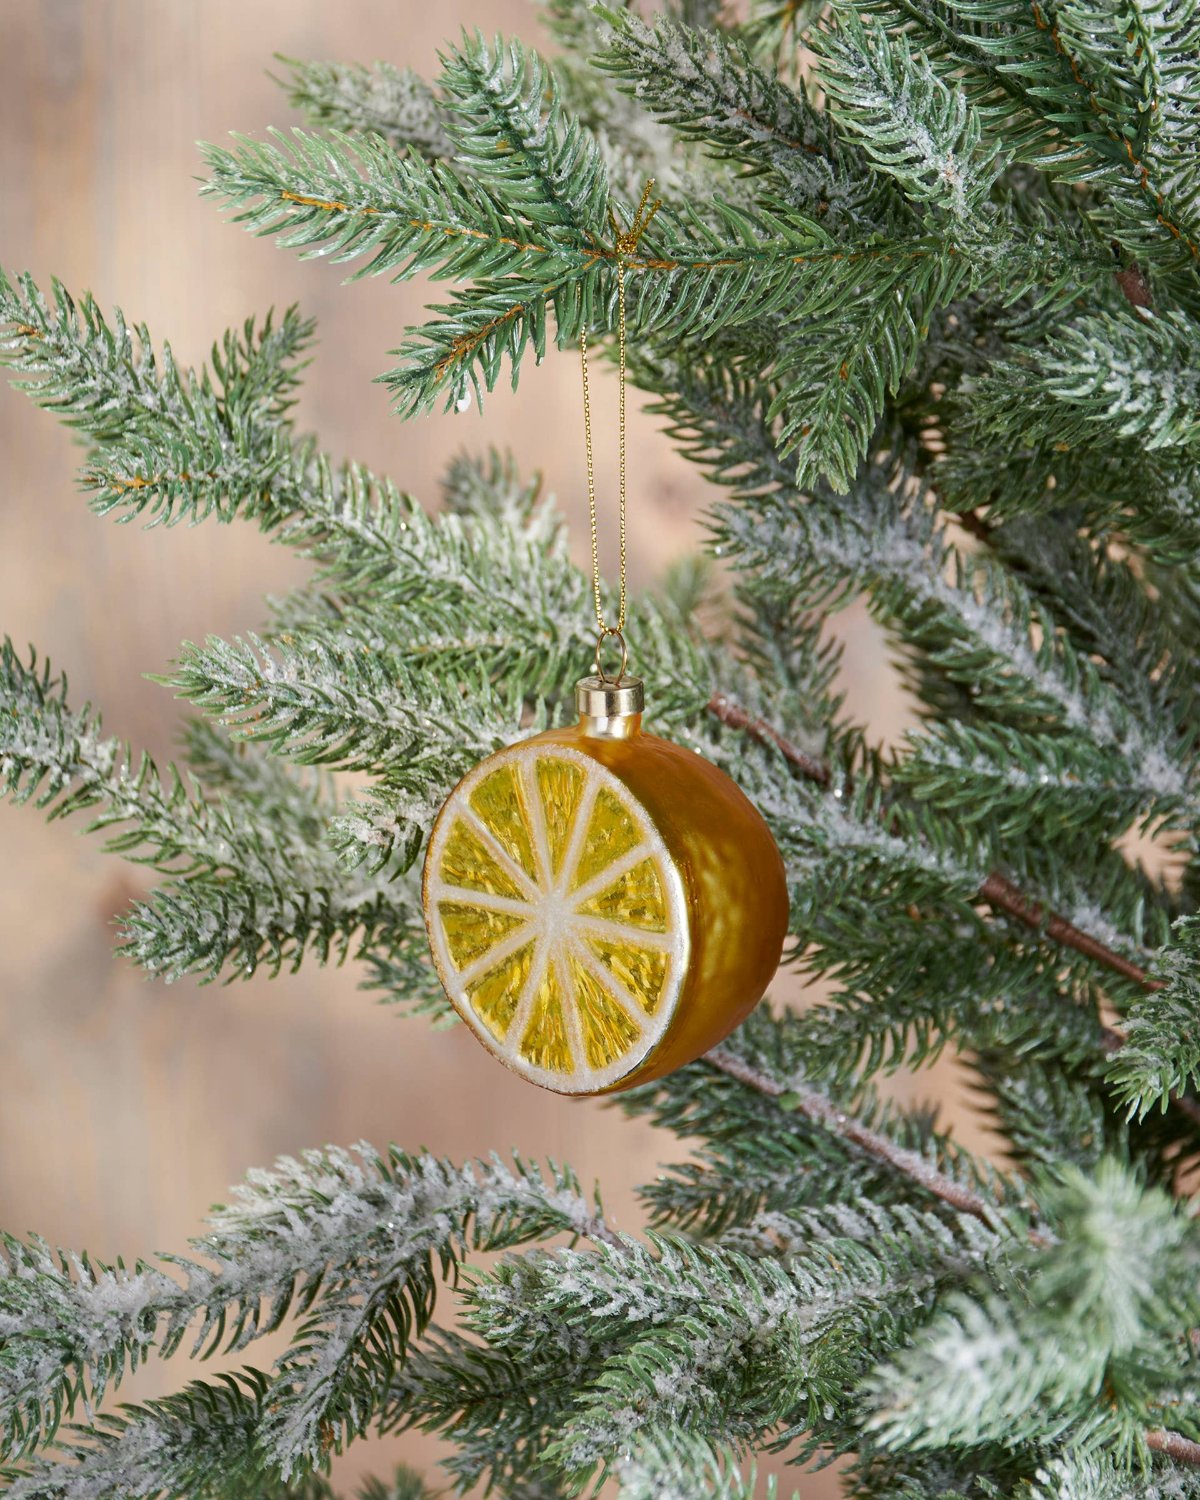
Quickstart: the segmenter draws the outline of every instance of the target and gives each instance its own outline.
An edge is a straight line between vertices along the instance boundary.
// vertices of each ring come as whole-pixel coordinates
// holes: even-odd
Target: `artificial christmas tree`
[[[706,631],[687,588],[632,602],[628,628],[661,732],[732,774],[768,821],[788,869],[792,961],[833,980],[831,999],[799,1015],[762,1008],[706,1057],[623,1096],[622,1107],[688,1139],[697,1154],[645,1190],[653,1232],[618,1235],[565,1168],[327,1147],[251,1176],[190,1259],[105,1265],[9,1238],[0,1285],[0,1418],[13,1496],[320,1496],[326,1460],[359,1434],[417,1424],[454,1440],[453,1481],[527,1498],[578,1493],[611,1474],[628,1497],[752,1494],[736,1460],[750,1450],[849,1455],[847,1493],[881,1496],[1178,1496],[1200,1492],[1199,1243],[1189,1203],[1200,1136],[1196,881],[1200,484],[1195,336],[1200,324],[1200,24],[1192,6],[961,0],[838,0],[828,9],[760,3],[739,21],[705,0],[679,0],[664,17],[556,0],[547,12],[560,58],[466,37],[431,87],[396,70],[295,65],[290,90],[318,128],[208,151],[208,190],[250,228],[369,272],[456,280],[387,378],[402,414],[478,396],[532,355],[612,333],[622,278],[629,288],[630,370],[680,445],[725,486],[711,529],[737,595]],[[49,668],[7,647],[0,659],[0,773],[14,799],[87,814],[116,850],[162,869],[162,885],[128,915],[124,948],[152,974],[222,977],[354,953],[378,989],[418,1011],[449,1008],[429,962],[415,870],[437,808],[470,766],[535,730],[564,722],[592,647],[587,578],[570,564],[555,515],[498,459],[456,466],[437,518],[361,467],[334,464],[290,420],[308,325],[294,313],[225,336],[206,371],[189,372],[88,301],[6,278],[0,285],[5,357],[31,395],[81,431],[93,508],[123,518],[249,521],[312,559],[313,580],[276,605],[260,637],[184,648],[170,682],[202,709],[183,770],[162,771],[106,739]],[[895,754],[876,751],[840,711],[824,614],[861,595],[887,630],[925,717]],[[962,1054],[1007,1146],[988,1164],[871,1091],[878,1074],[926,1063],[948,1046]],[[120,1377],[146,1357],[245,1350],[245,1370],[121,1412],[110,1405]],[[465,1253],[507,1251],[460,1288],[462,1327],[432,1324],[435,1290]],[[632,249],[608,222],[628,223],[648,176],[664,204]],[[253,1341],[286,1326],[292,1342],[269,1374],[253,1368]],[[1156,874],[1129,854],[1131,829],[1173,854]],[[369,774],[352,802],[312,766]],[[425,1492],[403,1475],[378,1495]]]

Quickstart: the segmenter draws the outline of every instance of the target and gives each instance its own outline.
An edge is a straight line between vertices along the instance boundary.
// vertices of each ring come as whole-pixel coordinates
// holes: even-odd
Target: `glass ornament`
[[[587,677],[576,688],[579,723],[508,746],[474,767],[450,794],[432,829],[424,866],[423,907],[436,968],[450,1000],[485,1048],[526,1080],[563,1094],[584,1095],[620,1091],[667,1074],[711,1049],[753,1010],[778,965],[789,916],[784,866],[766,822],[736,784],[701,755],[642,730],[644,690],[640,679]]]

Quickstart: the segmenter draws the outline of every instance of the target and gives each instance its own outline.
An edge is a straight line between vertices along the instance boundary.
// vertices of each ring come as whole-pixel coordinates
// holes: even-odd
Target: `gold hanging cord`
[[[609,221],[613,234],[618,286],[619,447],[619,599],[616,623],[611,626],[606,620],[602,604],[598,546],[598,533],[587,346],[586,320],[581,323],[580,338],[588,496],[591,542],[592,582],[596,623],[599,632],[596,652],[597,670],[602,681],[608,681],[600,655],[607,638],[612,637],[620,645],[621,661],[614,681],[620,683],[627,667],[628,653],[623,633],[626,617],[627,571],[626,522],[626,259],[636,253],[639,242],[661,205],[660,199],[650,203],[655,180],[646,181],[638,209],[628,230],[622,230],[613,210],[609,208]]]

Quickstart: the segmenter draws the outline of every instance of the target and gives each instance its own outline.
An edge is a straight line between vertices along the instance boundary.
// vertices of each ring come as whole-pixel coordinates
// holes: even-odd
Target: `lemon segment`
[[[473,790],[469,799],[471,807],[501,847],[529,877],[536,879],[537,873],[530,834],[529,818],[517,769],[512,766],[503,766],[483,779]]]
[[[530,1064],[554,1073],[570,1073],[573,1069],[573,1057],[567,1034],[565,1010],[566,1000],[555,963],[550,962],[533,994],[531,1013],[520,1042],[520,1053]]]
[[[597,792],[592,808],[581,855],[577,863],[571,889],[576,890],[590,882],[619,859],[639,846],[644,837],[628,811],[609,787],[603,787]]]
[[[475,1013],[498,1041],[504,1041],[516,1012],[521,995],[529,978],[534,956],[534,946],[530,943],[524,945],[484,973],[482,977],[466,986],[466,992]]]
[[[667,931],[666,911],[662,888],[655,862],[649,859],[644,859],[594,896],[578,905],[580,915],[599,917],[618,924],[660,933]]]
[[[665,952],[653,950],[588,934],[585,939],[589,948],[621,986],[623,991],[649,1015],[653,1014],[665,987],[669,958]]]
[[[510,746],[467,775],[451,795],[431,835],[425,874],[426,907],[434,958],[447,993],[480,1039],[518,1074],[563,1093],[594,1093],[620,1082],[659,1044],[678,1000],[690,940],[684,885],[656,828],[628,788],[600,763],[572,748],[532,742]]]
[[[443,901],[438,904],[438,913],[454,967],[460,971],[484,955],[509,933],[522,924],[524,917],[513,913],[498,911],[460,901]]]
[[[585,1055],[590,1068],[601,1069],[630,1049],[639,1036],[640,1026],[593,975],[572,955],[568,961],[582,1029]]]
[[[551,860],[552,873],[556,876],[560,874],[581,800],[585,789],[585,778],[579,767],[560,758],[543,758],[537,762],[536,777],[542,804]]]
[[[452,826],[443,858],[443,876],[449,885],[519,900],[524,894],[521,887],[484,842],[481,836],[460,819]]]

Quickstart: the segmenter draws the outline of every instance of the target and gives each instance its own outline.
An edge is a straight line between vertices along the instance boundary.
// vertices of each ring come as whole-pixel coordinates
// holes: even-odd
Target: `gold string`
[[[626,260],[636,253],[639,242],[661,205],[660,201],[649,203],[655,180],[649,179],[645,185],[638,209],[628,229],[623,231],[611,207],[608,217],[614,238],[613,253],[617,269],[618,296],[619,442],[619,599],[616,623],[611,625],[606,621],[602,601],[598,544],[598,530],[587,347],[587,321],[581,322],[580,343],[583,395],[584,425],[591,546],[593,600],[599,637],[597,648],[597,669],[604,675],[599,654],[606,637],[617,637],[622,647],[622,674],[624,670],[625,651],[623,632],[626,617],[627,573],[626,507],[627,500],[626,430],[626,327],[627,323]]]

